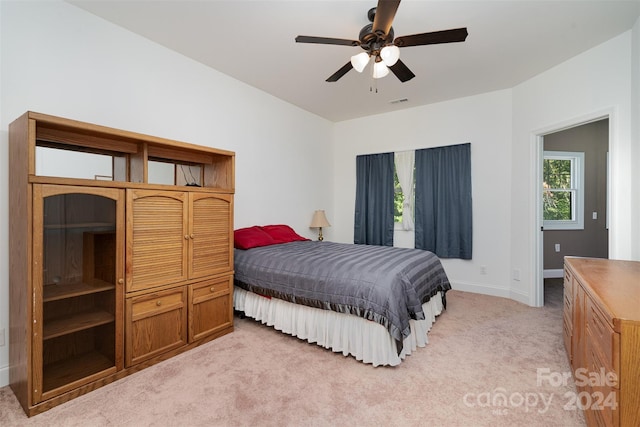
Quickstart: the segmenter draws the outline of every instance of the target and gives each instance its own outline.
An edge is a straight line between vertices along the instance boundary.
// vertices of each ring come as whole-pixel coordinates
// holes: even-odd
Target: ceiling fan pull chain
[[[373,76],[372,75],[370,86],[370,92],[374,92],[374,88],[376,94],[378,93],[377,80],[378,79],[373,78]]]

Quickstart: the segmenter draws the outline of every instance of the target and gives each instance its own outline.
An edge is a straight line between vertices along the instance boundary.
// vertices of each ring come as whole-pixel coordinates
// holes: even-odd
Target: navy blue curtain
[[[416,150],[415,155],[415,247],[430,251],[442,258],[451,258],[472,259],[472,199],[471,176],[471,160],[470,143],[458,145]]]
[[[362,155],[356,157],[356,173],[357,177],[354,232],[354,243],[376,245],[393,246],[394,218],[394,153],[383,153],[382,154]]]

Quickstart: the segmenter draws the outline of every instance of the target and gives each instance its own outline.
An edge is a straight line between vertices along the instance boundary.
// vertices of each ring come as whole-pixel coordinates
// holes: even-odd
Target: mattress
[[[236,249],[234,256],[236,289],[242,289],[256,295],[323,311],[349,315],[381,326],[394,343],[397,357],[403,354],[405,340],[412,335],[412,321],[428,320],[424,304],[438,298],[438,306],[445,307],[445,294],[451,287],[439,259],[430,252],[416,249],[310,241],[296,241],[288,243],[242,250]],[[429,318],[434,308],[429,307]]]

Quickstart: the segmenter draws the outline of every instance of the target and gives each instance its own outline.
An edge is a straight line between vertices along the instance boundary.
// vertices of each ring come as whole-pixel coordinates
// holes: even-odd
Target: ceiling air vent
[[[407,98],[403,98],[401,99],[390,101],[390,104],[398,104],[406,102],[408,102],[408,100]]]

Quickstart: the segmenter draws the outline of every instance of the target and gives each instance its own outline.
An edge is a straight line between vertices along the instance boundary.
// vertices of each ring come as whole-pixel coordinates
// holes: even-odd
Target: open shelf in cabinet
[[[43,291],[43,302],[48,302],[53,301],[101,292],[111,290],[115,288],[115,285],[98,279],[94,279],[91,284],[83,282],[79,283],[59,284],[52,284],[44,286]]]
[[[20,120],[34,120],[35,138],[33,142],[35,155],[31,157],[29,167],[33,175],[50,178],[62,178],[87,181],[110,181],[115,185],[130,183],[181,185],[194,184],[233,193],[235,185],[234,178],[235,153],[230,151],[201,146],[92,124],[80,122],[28,111]],[[185,167],[194,167],[194,176],[187,179],[179,173]],[[161,162],[171,166],[167,176],[163,167],[157,168]],[[65,168],[64,164],[82,164],[81,168]]]
[[[114,315],[105,311],[89,311],[81,313],[77,313],[67,317],[47,321],[43,327],[43,339],[45,340],[91,328],[113,322],[115,319]]]
[[[114,361],[98,351],[92,351],[56,362],[44,365],[43,388],[45,393],[56,389],[93,375],[110,369],[115,370]]]
[[[64,387],[68,387],[79,381],[90,381],[92,377],[104,375],[117,369],[117,353],[114,335],[116,328],[115,316],[105,312],[94,311],[90,314],[85,312],[86,318],[82,321],[83,312],[70,317],[67,321],[87,322],[80,327],[78,323],[74,326],[60,324],[58,329],[61,333],[56,335],[54,331],[45,331],[42,343],[42,384],[43,398],[47,398],[44,393],[59,393],[64,391]]]

